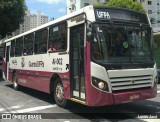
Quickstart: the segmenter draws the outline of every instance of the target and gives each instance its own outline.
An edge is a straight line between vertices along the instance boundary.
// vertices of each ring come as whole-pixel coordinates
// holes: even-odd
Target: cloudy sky
[[[42,12],[43,14],[47,16],[49,16],[49,18],[50,20],[53,16],[55,19],[60,17],[66,14],[66,0],[25,0],[26,2],[26,4],[32,15],[33,14],[37,12],[37,10],[43,11]]]

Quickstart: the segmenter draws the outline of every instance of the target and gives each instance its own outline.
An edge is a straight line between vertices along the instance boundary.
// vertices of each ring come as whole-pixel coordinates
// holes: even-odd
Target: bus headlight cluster
[[[96,78],[94,77],[92,77],[92,84],[97,88],[101,90],[108,91],[109,91],[107,82],[104,81]]]

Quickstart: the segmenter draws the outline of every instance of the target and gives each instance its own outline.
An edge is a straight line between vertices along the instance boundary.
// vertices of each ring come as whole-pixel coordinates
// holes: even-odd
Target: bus
[[[52,94],[57,106],[64,107],[68,106],[71,100],[88,106],[97,106],[114,105],[137,101],[143,100],[156,97],[157,93],[157,75],[156,64],[153,57],[152,45],[153,45],[151,24],[147,15],[143,13],[127,9],[110,7],[97,7],[90,5],[70,14],[64,16],[41,26],[11,38],[4,41],[5,45],[5,49],[3,76],[6,80],[13,82],[13,88],[17,90],[19,86],[23,86],[47,93]]]

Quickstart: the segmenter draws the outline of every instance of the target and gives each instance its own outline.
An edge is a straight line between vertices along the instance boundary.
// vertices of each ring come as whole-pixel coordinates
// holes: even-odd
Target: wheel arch
[[[61,79],[61,77],[56,73],[54,74],[53,74],[50,80],[50,84],[49,88],[50,94],[52,94],[54,89],[55,81],[58,77],[59,78]],[[62,82],[62,80],[60,81]],[[62,83],[62,84],[63,84],[64,83]]]

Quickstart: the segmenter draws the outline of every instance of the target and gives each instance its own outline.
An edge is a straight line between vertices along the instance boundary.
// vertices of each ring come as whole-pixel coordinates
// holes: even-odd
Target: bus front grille
[[[139,76],[123,77],[111,77],[110,80],[112,88],[113,93],[115,91],[120,91],[132,89],[143,88],[147,87],[151,87],[153,79],[152,75],[142,75],[144,76]]]

